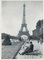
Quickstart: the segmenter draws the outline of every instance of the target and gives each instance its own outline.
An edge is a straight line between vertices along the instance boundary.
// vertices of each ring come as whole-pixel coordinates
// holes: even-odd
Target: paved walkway
[[[36,41],[32,41],[34,45],[34,50],[38,50],[34,52],[38,55],[32,55],[34,54],[29,55],[31,54],[27,55],[21,55],[18,53],[16,57],[16,59],[33,59],[31,58],[35,59],[42,58],[42,56],[43,52],[42,54],[43,49],[43,45],[40,44]]]
[[[21,42],[17,43],[13,44],[15,45],[7,46],[2,46],[2,59],[10,59],[15,58],[16,54],[20,48],[23,43],[24,42]]]

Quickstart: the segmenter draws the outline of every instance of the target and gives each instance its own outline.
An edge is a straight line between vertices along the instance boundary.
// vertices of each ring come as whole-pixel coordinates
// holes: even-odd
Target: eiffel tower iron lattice
[[[25,19],[25,3],[23,6],[23,20],[20,31],[19,30],[18,37],[21,37],[21,35],[28,35],[26,36],[30,37],[29,30],[28,32],[27,25]],[[23,31],[23,29],[24,27],[26,31]]]

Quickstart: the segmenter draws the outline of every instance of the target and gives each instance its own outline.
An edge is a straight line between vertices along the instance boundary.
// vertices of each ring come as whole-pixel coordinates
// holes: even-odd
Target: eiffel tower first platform
[[[21,28],[18,34],[18,37],[21,37],[23,35],[28,35],[26,36],[30,37],[29,30],[28,32],[27,25],[25,19],[25,3],[23,6],[23,21],[21,25]],[[24,27],[26,31],[23,31],[23,29]]]

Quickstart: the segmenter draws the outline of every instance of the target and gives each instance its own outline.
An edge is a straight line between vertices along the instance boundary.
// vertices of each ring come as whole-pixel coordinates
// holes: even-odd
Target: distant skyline
[[[20,1],[2,1],[2,33],[5,33],[16,36],[21,28],[21,26],[23,19],[23,5],[25,2],[26,8],[25,7],[26,14],[25,12],[26,16],[25,15],[26,19],[25,17],[26,21],[26,22],[28,30],[31,36],[32,34],[32,32],[35,28],[36,30],[36,24],[40,18],[41,21],[43,18],[43,2],[41,1],[24,1],[26,2]]]

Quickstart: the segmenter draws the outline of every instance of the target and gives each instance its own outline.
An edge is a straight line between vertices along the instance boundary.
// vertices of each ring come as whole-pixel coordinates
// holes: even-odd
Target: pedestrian
[[[27,53],[33,52],[34,46],[32,42],[30,42],[30,46],[26,48],[26,50],[21,54],[25,55],[23,54],[29,54]]]

